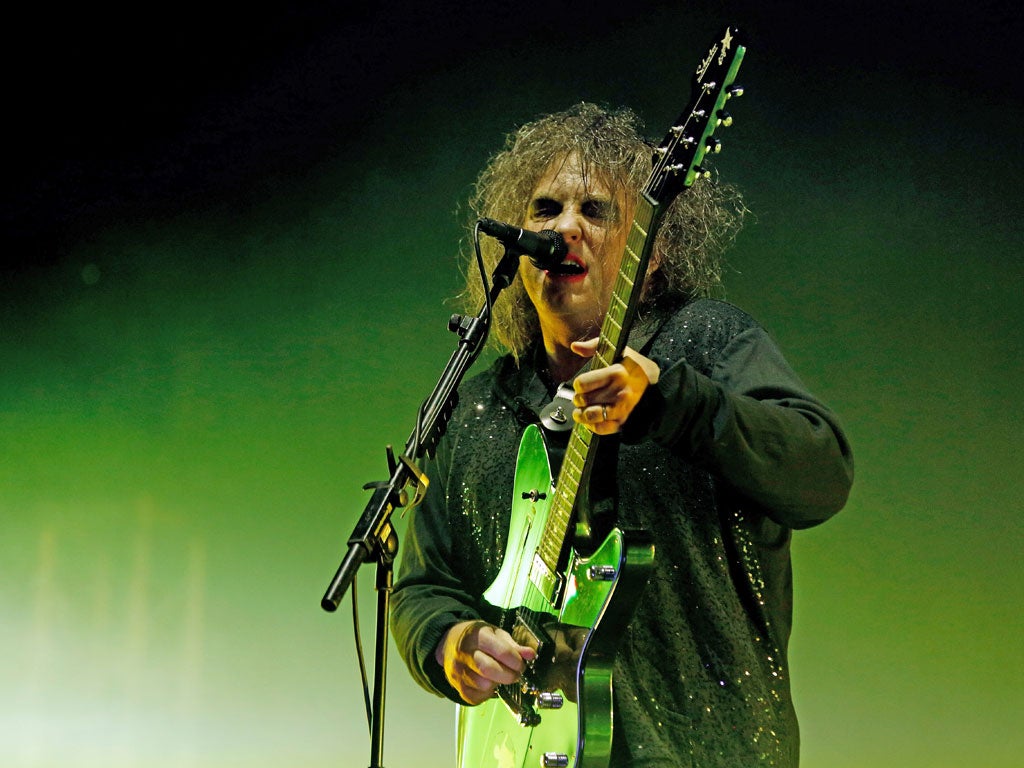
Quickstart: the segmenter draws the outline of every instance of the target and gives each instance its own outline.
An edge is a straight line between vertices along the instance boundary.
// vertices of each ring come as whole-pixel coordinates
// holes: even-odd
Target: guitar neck
[[[651,235],[658,208],[658,204],[644,197],[640,197],[620,265],[609,308],[602,325],[597,352],[588,367],[605,367],[621,359],[637,310],[650,257]]]

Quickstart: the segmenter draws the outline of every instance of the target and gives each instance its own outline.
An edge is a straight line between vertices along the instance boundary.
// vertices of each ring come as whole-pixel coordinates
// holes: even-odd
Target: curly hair
[[[507,137],[503,149],[494,155],[478,177],[469,201],[470,230],[480,217],[522,224],[536,184],[552,166],[575,155],[585,173],[599,180],[613,196],[635,201],[650,174],[653,145],[642,137],[643,126],[638,116],[629,109],[610,110],[590,103],[580,103],[567,110],[543,117],[524,125]],[[714,295],[721,286],[722,254],[740,229],[746,209],[740,193],[732,187],[706,178],[675,199],[663,216],[652,251],[653,271],[648,275],[640,308],[649,307],[661,299],[685,299]],[[507,349],[517,359],[540,334],[538,317],[519,274],[494,305],[492,342]],[[476,310],[484,300],[484,289],[472,266],[476,254],[470,241],[462,253],[467,286],[462,296],[467,309]],[[491,274],[503,252],[502,245],[489,239],[481,244],[485,266]]]

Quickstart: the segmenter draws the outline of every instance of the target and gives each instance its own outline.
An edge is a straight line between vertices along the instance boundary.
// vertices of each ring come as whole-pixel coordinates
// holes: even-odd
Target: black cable
[[[371,699],[361,639],[358,610],[358,603],[357,574],[353,576],[351,587],[353,623],[356,650],[361,680],[363,689],[367,720],[372,735],[372,710]]]

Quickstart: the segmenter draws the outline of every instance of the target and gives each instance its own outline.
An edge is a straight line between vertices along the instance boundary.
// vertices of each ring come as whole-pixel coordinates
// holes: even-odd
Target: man
[[[394,595],[394,638],[415,679],[427,689],[463,704],[478,705],[521,674],[536,653],[499,628],[481,597],[495,577],[504,554],[518,442],[525,425],[535,422],[562,382],[574,381],[573,419],[613,443],[613,472],[602,471],[594,518],[611,516],[617,526],[647,530],[656,551],[653,573],[619,644],[614,669],[615,713],[612,766],[797,766],[798,731],[789,688],[787,649],[791,620],[790,531],[820,523],[844,506],[852,479],[851,453],[835,416],[803,387],[767,334],[742,310],[707,297],[718,287],[718,254],[739,226],[744,207],[731,189],[703,180],[672,203],[658,231],[638,318],[622,362],[576,375],[596,349],[596,336],[607,308],[638,192],[650,169],[651,152],[632,113],[583,104],[521,127],[483,171],[473,201],[473,214],[561,233],[570,249],[562,268],[542,271],[523,258],[516,281],[495,303],[495,336],[508,351],[491,369],[463,383],[457,412],[429,470],[430,490],[409,525]],[[479,306],[480,288],[469,278],[470,307]]]

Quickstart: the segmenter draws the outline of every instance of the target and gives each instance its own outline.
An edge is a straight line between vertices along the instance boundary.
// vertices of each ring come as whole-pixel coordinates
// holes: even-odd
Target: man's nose
[[[579,240],[582,236],[582,229],[578,214],[573,211],[566,210],[561,212],[552,224],[552,228],[556,231],[568,242],[574,242]]]

